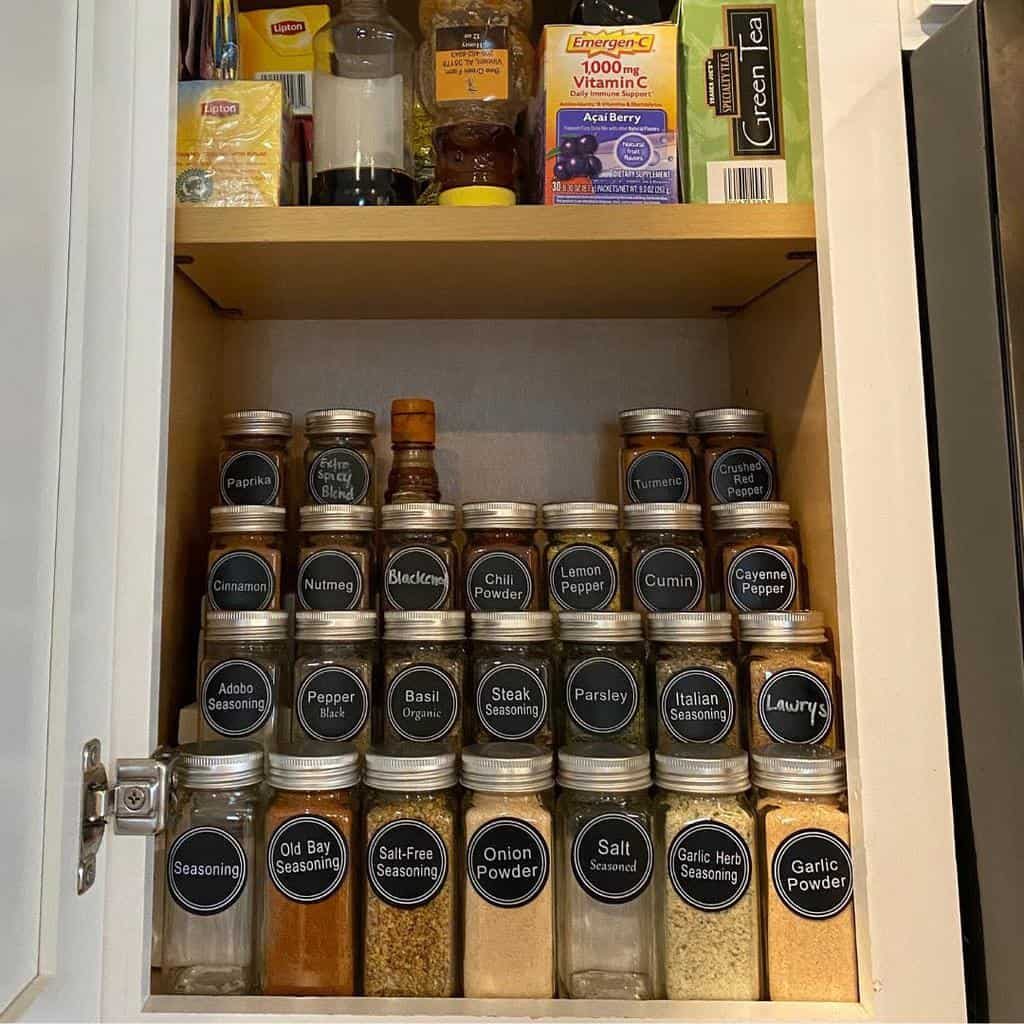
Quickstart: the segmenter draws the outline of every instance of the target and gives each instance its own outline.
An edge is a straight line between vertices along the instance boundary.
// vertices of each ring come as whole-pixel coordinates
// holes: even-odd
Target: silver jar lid
[[[286,509],[282,507],[257,505],[240,505],[236,506],[217,506],[210,509],[210,533],[247,533],[284,532],[286,528]]]
[[[375,436],[375,413],[369,410],[332,408],[310,411],[305,415],[305,432],[307,436],[338,434],[365,435],[371,437]]]
[[[222,416],[221,423],[222,434],[226,437],[268,437],[291,438],[293,429],[293,419],[290,413],[273,410],[239,410]]]
[[[766,416],[763,411],[745,408],[718,408],[697,411],[694,416],[697,432],[701,434],[716,433],[741,433],[762,434],[766,433]]]
[[[648,640],[664,642],[717,643],[732,643],[734,639],[731,614],[727,612],[680,612],[676,613],[656,613],[646,616]]]
[[[456,506],[444,503],[405,503],[385,505],[381,509],[381,529],[386,531],[393,530],[453,530],[456,525]]]
[[[642,614],[635,612],[564,612],[559,615],[559,630],[562,641],[626,642],[643,640],[643,627]]]
[[[301,532],[369,532],[374,530],[375,512],[374,507],[367,505],[340,505],[333,504],[304,506],[299,509],[300,528]]]
[[[648,788],[651,783],[650,753],[637,745],[603,741],[574,743],[561,748],[558,753],[558,784],[564,788],[599,792],[631,792]]]
[[[621,411],[618,415],[621,435],[643,433],[689,433],[693,427],[693,418],[689,411],[673,408],[648,407]]]
[[[826,639],[824,616],[820,611],[803,611],[801,612],[777,612],[743,613],[738,616],[740,639],[745,642],[802,643],[823,643]]]
[[[535,530],[537,520],[537,505],[533,503],[514,501],[482,501],[462,504],[463,529],[488,529]]]
[[[710,509],[712,527],[716,530],[730,530],[772,528],[788,529],[792,526],[789,503],[771,501],[731,503],[714,506]]]
[[[819,795],[837,794],[846,790],[845,773],[845,754],[820,745],[796,745],[775,743],[763,747],[752,753],[753,783],[758,788],[798,794]]]
[[[626,529],[635,531],[652,530],[701,531],[703,526],[701,505],[694,504],[659,502],[655,503],[625,505],[623,509],[623,522]]]
[[[302,741],[282,744],[277,749],[268,753],[267,781],[273,788],[297,791],[322,791],[349,788],[358,784],[360,777],[359,753],[352,743],[338,743]]]
[[[617,505],[607,503],[574,501],[548,504],[542,505],[542,524],[545,529],[574,529],[612,531],[618,529],[619,519],[619,509]]]
[[[295,616],[296,640],[329,641],[358,641],[376,639],[378,632],[378,617],[375,611],[296,611]]]
[[[465,613],[460,611],[386,611],[384,615],[384,639],[392,640],[460,641],[465,637]]]
[[[745,792],[751,787],[747,753],[727,744],[676,744],[670,750],[655,752],[655,784],[663,789],[686,793],[737,794]]]
[[[262,745],[251,741],[216,740],[184,744],[180,749],[175,768],[176,778],[181,784],[190,788],[208,790],[242,788],[261,783],[264,777],[264,751]]]
[[[554,634],[554,618],[552,612],[472,612],[470,618],[473,639],[481,641],[538,642],[550,640]]]
[[[396,791],[433,791],[453,787],[457,781],[456,756],[439,743],[400,743],[371,748],[365,755],[365,785],[381,790]]]
[[[286,640],[288,636],[288,613],[284,611],[208,611],[205,618],[205,631],[207,640],[216,641],[242,640],[255,641],[269,641]]]
[[[495,793],[534,793],[552,788],[554,784],[554,760],[551,752],[529,743],[505,742],[489,742],[463,748],[461,760],[461,785],[470,790]]]

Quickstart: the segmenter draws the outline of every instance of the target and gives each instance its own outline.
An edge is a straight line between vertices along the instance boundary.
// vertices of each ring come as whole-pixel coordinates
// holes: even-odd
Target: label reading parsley
[[[472,563],[466,575],[466,597],[469,608],[476,611],[520,611],[528,608],[533,595],[533,582],[529,567],[522,559],[509,552],[495,551],[482,556]]]
[[[280,488],[280,476],[277,465],[273,459],[263,452],[252,450],[234,453],[222,466],[220,476],[220,491],[223,503],[230,506],[239,505],[274,505]]]
[[[208,577],[207,596],[212,609],[223,611],[256,611],[268,608],[274,596],[274,575],[272,567],[264,558],[255,552],[241,550],[227,553],[218,558],[210,569]]]
[[[700,820],[688,824],[675,836],[668,849],[667,860],[670,881],[680,898],[697,909],[710,912],[723,911],[737,903],[747,891],[751,880],[752,858],[747,844],[737,831],[719,821]]]
[[[296,713],[303,731],[312,738],[324,741],[338,741],[351,740],[361,731],[369,716],[369,698],[366,686],[360,676],[351,670],[340,666],[327,666],[314,672],[303,681],[296,696]]]
[[[795,568],[784,555],[772,548],[757,547],[744,550],[728,564],[727,585],[730,598],[736,607],[745,612],[784,611],[791,607],[796,596],[797,582]]]
[[[435,610],[441,608],[447,600],[451,584],[449,571],[445,562],[437,553],[426,547],[412,546],[397,551],[388,559],[383,576],[384,591],[388,602],[395,610],[410,611]]]
[[[682,742],[697,743],[715,743],[725,739],[735,723],[736,703],[733,693],[726,680],[716,673],[706,669],[692,668],[678,673],[668,680],[661,693],[660,712],[663,726],[672,737]]]
[[[739,448],[726,452],[715,461],[710,476],[711,491],[718,504],[744,501],[769,501],[774,495],[774,474],[771,464],[759,451]]]
[[[205,826],[190,829],[177,838],[168,852],[167,867],[167,882],[171,896],[177,904],[190,913],[200,916],[211,916],[227,910],[239,899],[244,890],[247,878],[247,860],[245,852],[237,840],[224,829]]]
[[[392,728],[405,739],[422,742],[439,740],[447,736],[459,718],[459,692],[450,676],[434,665],[412,665],[396,675],[388,690],[387,701],[387,715]]]
[[[778,846],[772,860],[772,882],[778,896],[791,911],[804,918],[820,920],[830,918],[840,913],[850,901],[853,891],[853,866],[849,846],[841,839],[828,831],[816,829],[804,829],[792,834]]]
[[[302,815],[288,819],[275,829],[267,845],[267,864],[269,875],[276,889],[289,899],[301,903],[313,903],[323,901],[333,895],[343,881],[349,862],[348,848],[344,835],[328,820],[313,815]]]
[[[639,707],[639,686],[635,675],[622,663],[606,657],[594,657],[582,661],[570,671],[566,684],[566,707],[570,715],[580,728],[595,734],[607,734],[621,730],[631,722]]]
[[[545,682],[538,673],[524,665],[509,663],[495,666],[486,672],[479,681],[476,694],[476,710],[479,721],[490,734],[499,739],[514,741],[529,739],[543,724],[548,714],[548,700]]]
[[[704,592],[704,578],[702,568],[696,559],[686,550],[678,547],[659,547],[646,552],[637,563],[634,573],[634,587],[636,595],[648,610],[656,612],[680,612],[692,610],[700,601]]]
[[[822,680],[810,672],[800,669],[789,669],[773,674],[762,688],[758,701],[758,717],[763,728],[776,742],[806,744],[817,743],[824,739],[831,729],[834,715],[832,695]]]
[[[606,608],[612,601],[618,588],[618,575],[616,566],[605,552],[594,545],[578,544],[564,547],[552,561],[549,570],[549,583],[551,594],[562,608],[575,611],[594,611]]]
[[[643,453],[631,462],[626,472],[626,490],[631,501],[635,503],[651,503],[658,502],[679,503],[688,501],[691,487],[690,474],[684,462],[670,451],[654,450]]]
[[[534,826],[514,818],[497,818],[481,826],[472,836],[467,847],[466,860],[467,875],[473,888],[481,898],[493,906],[505,908],[521,907],[530,903],[543,889],[549,876],[550,854],[546,840]]]
[[[610,813],[592,819],[584,824],[572,841],[571,861],[574,877],[584,891],[602,903],[619,904],[631,901],[640,895],[650,882],[653,866],[653,845],[649,829],[646,823],[624,814]]]
[[[216,665],[209,671],[203,681],[200,699],[200,710],[209,727],[220,735],[233,738],[242,738],[256,732],[266,723],[274,709],[274,689],[272,677],[263,667],[251,661],[240,659],[233,659]]]
[[[314,504],[361,504],[368,493],[371,477],[369,465],[362,455],[353,449],[344,447],[336,447],[324,451],[315,457],[310,464],[307,480],[309,494]]]
[[[322,611],[345,611],[357,608],[361,600],[364,583],[360,567],[352,557],[340,550],[324,549],[311,554],[301,565],[298,572],[297,595],[303,609]]]
[[[367,848],[367,868],[372,889],[376,895],[390,905],[400,908],[411,908],[425,906],[438,894],[444,885],[448,870],[448,853],[444,841],[437,831],[423,822],[413,819],[399,819],[385,825],[374,834]]]

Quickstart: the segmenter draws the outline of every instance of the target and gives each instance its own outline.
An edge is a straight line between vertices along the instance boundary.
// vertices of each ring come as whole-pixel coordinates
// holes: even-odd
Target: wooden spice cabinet
[[[8,988],[14,1015],[27,1019],[184,1020],[331,1019],[824,1020],[963,1019],[964,1003],[897,8],[890,0],[862,0],[856,18],[834,0],[807,0],[816,207],[675,207],[476,210],[173,210],[173,2],[128,0],[116,5],[79,0],[77,23],[65,353],[56,525],[48,717],[37,779],[47,801],[39,857],[24,877],[38,888],[38,954]],[[176,713],[193,694],[197,621],[222,411],[248,406],[304,410],[341,402],[377,409],[384,455],[389,398],[422,392],[438,401],[439,463],[446,501],[513,496],[542,500],[616,496],[614,413],[625,407],[669,401],[687,408],[736,402],[769,410],[784,492],[800,525],[814,606],[824,611],[840,650],[854,852],[861,1001],[857,1004],[519,1002],[168,997],[150,988],[153,842],[107,835],[91,892],[75,895],[82,743],[98,735],[107,758],[141,756],[174,737]]]

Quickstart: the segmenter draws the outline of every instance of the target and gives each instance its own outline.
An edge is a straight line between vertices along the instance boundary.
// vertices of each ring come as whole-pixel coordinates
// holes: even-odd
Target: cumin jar
[[[217,611],[251,611],[274,610],[281,608],[281,577],[283,536],[286,529],[286,511],[282,506],[217,506],[210,511],[210,540],[206,594],[210,609]]]
[[[666,408],[643,408],[619,412],[621,443],[619,455],[619,484],[620,504],[624,506],[633,503],[685,503],[694,501],[694,455],[688,443],[688,436],[693,428],[691,414],[685,410]]]
[[[473,502],[462,505],[463,527],[467,537],[462,557],[466,610],[477,611],[509,612],[537,610],[544,606],[540,554],[535,538],[537,505],[525,502]]]
[[[706,562],[701,506],[694,504],[653,503],[628,505],[623,510],[624,526],[629,531],[628,566],[633,610],[643,612],[682,612],[705,609],[707,605]]]
[[[622,608],[620,554],[615,538],[619,522],[619,509],[615,505],[591,502],[566,502],[544,505],[542,509],[543,528],[549,532],[544,554],[545,572],[548,584],[548,606],[551,611],[618,611]]]
[[[308,502],[315,505],[346,505],[373,504],[375,497],[375,457],[373,445],[375,434],[375,413],[367,410],[334,408],[307,412],[305,419],[306,447],[304,461]]]
[[[383,611],[450,611],[457,608],[458,552],[453,536],[456,525],[456,507],[443,503],[405,503],[385,506],[381,509],[381,571],[380,576],[381,604]]]
[[[694,418],[703,446],[703,471],[706,500],[709,506],[750,501],[773,501],[778,495],[776,456],[767,434],[765,413],[759,410],[739,408],[717,408],[697,411]]]
[[[345,611],[374,608],[374,558],[373,535],[375,515],[373,507],[368,505],[323,505],[301,507],[300,514],[301,542],[296,587],[296,597],[302,609],[318,611]]]
[[[292,436],[292,417],[290,413],[270,410],[241,410],[224,415],[221,420],[222,444],[219,460],[219,492],[223,505],[266,505],[285,506],[287,499],[286,475],[289,443]]]

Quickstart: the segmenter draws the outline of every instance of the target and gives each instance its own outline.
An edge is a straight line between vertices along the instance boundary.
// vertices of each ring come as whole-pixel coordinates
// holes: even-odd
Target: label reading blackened
[[[397,610],[410,611],[436,610],[442,607],[448,598],[451,583],[449,570],[445,562],[437,553],[426,547],[413,546],[401,549],[390,556],[384,569],[383,584],[385,595],[391,606]]]
[[[274,831],[267,844],[267,866],[270,877],[276,889],[289,899],[301,903],[313,903],[322,901],[334,894],[344,879],[349,863],[348,847],[344,836],[334,824],[323,818],[311,815],[300,815],[282,822]]]
[[[746,612],[784,611],[791,607],[796,595],[797,581],[795,568],[783,554],[771,548],[755,547],[743,551],[732,560],[728,567],[726,584],[731,598],[736,607]]]
[[[522,611],[528,608],[533,595],[533,581],[529,566],[521,559],[510,552],[494,551],[480,557],[471,564],[466,577],[466,597],[469,608],[476,611]]]
[[[748,890],[752,872],[752,858],[746,842],[738,832],[729,826],[713,820],[699,820],[686,825],[672,840],[667,855],[668,873],[674,889],[681,899],[697,909],[710,912],[723,911],[737,903]]]
[[[379,898],[396,908],[411,908],[425,906],[441,891],[447,877],[449,856],[443,839],[436,830],[423,822],[413,819],[399,819],[383,826],[371,837],[367,851],[367,868],[372,889]]]
[[[549,570],[549,584],[551,594],[562,608],[575,611],[593,611],[605,609],[612,601],[618,588],[618,571],[611,558],[601,549],[593,545],[577,544],[565,547],[552,560]]]
[[[264,726],[274,710],[274,684],[271,675],[260,665],[244,659],[234,659],[214,665],[207,673],[203,681],[200,699],[200,710],[205,720],[212,730],[225,737],[239,738],[251,735]]]
[[[264,452],[251,450],[234,453],[227,459],[221,469],[220,478],[220,493],[224,505],[274,505],[280,488],[280,476],[276,462]]]
[[[268,608],[274,597],[274,574],[271,565],[260,555],[251,551],[239,550],[226,553],[216,560],[210,569],[208,577],[207,595],[211,609],[226,611],[258,611]]]
[[[345,611],[357,608],[361,600],[364,584],[363,577],[359,564],[348,554],[340,550],[324,549],[309,555],[299,568],[297,583],[297,596],[303,609],[322,611]]]
[[[611,904],[626,903],[638,897],[649,884],[653,867],[653,846],[648,823],[621,813],[610,813],[592,819],[584,824],[572,841],[571,850],[571,863],[574,876],[584,891],[600,902]]]
[[[790,669],[774,673],[761,689],[758,701],[758,717],[763,728],[776,741],[785,743],[808,744],[821,742],[832,728],[834,711],[831,692],[819,677],[803,669]]]
[[[439,740],[447,736],[458,719],[460,709],[458,689],[450,676],[435,666],[422,664],[408,667],[396,676],[389,687],[387,697],[387,716],[394,730],[401,736],[409,740],[422,742]]]
[[[782,156],[783,150],[781,105],[779,99],[776,51],[777,47],[774,5],[725,7],[725,14],[729,45],[735,48],[738,60],[739,114],[732,125],[732,146],[734,155]]]
[[[830,918],[840,913],[850,901],[853,891],[853,866],[849,846],[841,839],[828,831],[816,829],[806,829],[795,832],[779,845],[772,859],[772,882],[778,896],[787,907],[801,917],[820,920]]]
[[[539,831],[527,822],[511,818],[497,818],[481,826],[472,836],[467,847],[466,868],[471,885],[480,897],[493,906],[507,908],[521,907],[530,903],[543,889],[549,877],[550,855],[547,843]]]
[[[669,680],[662,691],[660,706],[661,719],[666,731],[674,738],[682,742],[699,743],[716,743],[724,739],[733,727],[736,711],[736,702],[731,689],[726,680],[710,669],[692,668],[678,673]]]
[[[704,592],[704,575],[700,564],[687,550],[676,547],[659,547],[646,552],[637,563],[634,573],[634,587],[636,595],[647,609],[656,612],[680,612],[692,610],[700,601]]]
[[[338,666],[329,666],[316,670],[302,682],[296,697],[296,714],[303,731],[312,738],[325,741],[338,741],[351,740],[361,731],[369,716],[369,696],[363,680],[352,670]]]
[[[566,707],[573,720],[584,730],[597,734],[607,734],[621,730],[631,722],[639,707],[639,684],[633,672],[622,663],[606,657],[593,657],[580,662],[570,672],[566,682]]]
[[[691,487],[690,473],[684,462],[671,451],[653,450],[641,454],[631,462],[626,472],[626,490],[631,501],[635,503],[651,503],[658,502],[679,503],[688,501]]]
[[[710,483],[713,496],[718,504],[744,501],[766,501],[774,497],[774,473],[770,463],[758,450],[738,448],[726,452],[715,461],[710,474]]]
[[[310,498],[314,504],[361,504],[368,493],[371,477],[369,464],[358,451],[345,447],[336,447],[324,451],[315,457],[310,464],[307,481]]]
[[[487,671],[479,681],[476,694],[476,712],[481,725],[497,739],[516,741],[529,739],[543,724],[548,714],[547,684],[536,671],[524,665],[509,663],[495,666]]]
[[[190,913],[200,916],[211,916],[227,910],[239,899],[245,888],[247,877],[247,860],[245,852],[237,840],[224,829],[204,826],[190,829],[173,842],[167,856],[167,883],[172,897],[177,904]]]

